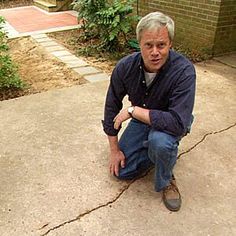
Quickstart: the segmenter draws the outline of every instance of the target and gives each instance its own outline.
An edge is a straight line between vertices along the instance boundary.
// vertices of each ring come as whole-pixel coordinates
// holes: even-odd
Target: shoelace
[[[168,191],[171,190],[175,192],[178,192],[178,190],[174,183],[172,183],[166,187],[164,191]]]

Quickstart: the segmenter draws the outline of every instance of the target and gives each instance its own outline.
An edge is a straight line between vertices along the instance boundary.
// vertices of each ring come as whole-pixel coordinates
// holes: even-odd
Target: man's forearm
[[[132,114],[132,117],[144,123],[149,125],[151,124],[149,114],[149,110],[147,109],[136,106],[135,107],[135,108]]]
[[[119,145],[118,142],[118,137],[116,136],[109,136],[108,134],[107,138],[108,137],[110,149],[111,152],[115,152],[120,151]]]
[[[142,108],[137,106],[135,106],[133,111],[132,113],[132,117],[144,123],[149,125],[151,124],[149,114],[149,110],[147,109]],[[114,118],[114,127],[117,131],[120,128],[123,122],[131,118],[131,114],[128,112],[128,108],[124,108],[126,109],[121,110],[118,115]]]

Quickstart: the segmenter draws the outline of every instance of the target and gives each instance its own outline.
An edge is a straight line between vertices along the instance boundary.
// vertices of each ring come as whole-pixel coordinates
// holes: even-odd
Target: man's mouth
[[[158,64],[161,60],[162,59],[153,59],[150,61],[154,64]]]

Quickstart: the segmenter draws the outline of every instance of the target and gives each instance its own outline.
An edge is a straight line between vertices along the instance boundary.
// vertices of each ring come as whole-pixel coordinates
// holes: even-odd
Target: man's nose
[[[152,49],[152,55],[154,56],[159,55],[159,50],[157,46],[154,46]]]

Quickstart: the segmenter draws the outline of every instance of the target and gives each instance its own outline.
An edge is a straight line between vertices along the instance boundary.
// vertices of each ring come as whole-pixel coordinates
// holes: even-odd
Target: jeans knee
[[[162,152],[165,151],[169,152],[177,148],[178,146],[178,139],[175,137],[166,133],[158,131],[151,131],[149,135],[149,139],[148,141],[149,145],[149,149],[152,149],[158,152]]]
[[[148,142],[148,152],[150,160],[154,163],[163,165],[164,163],[164,166],[169,166],[176,161],[178,148],[179,139],[173,136],[166,133],[154,130],[150,132]]]

